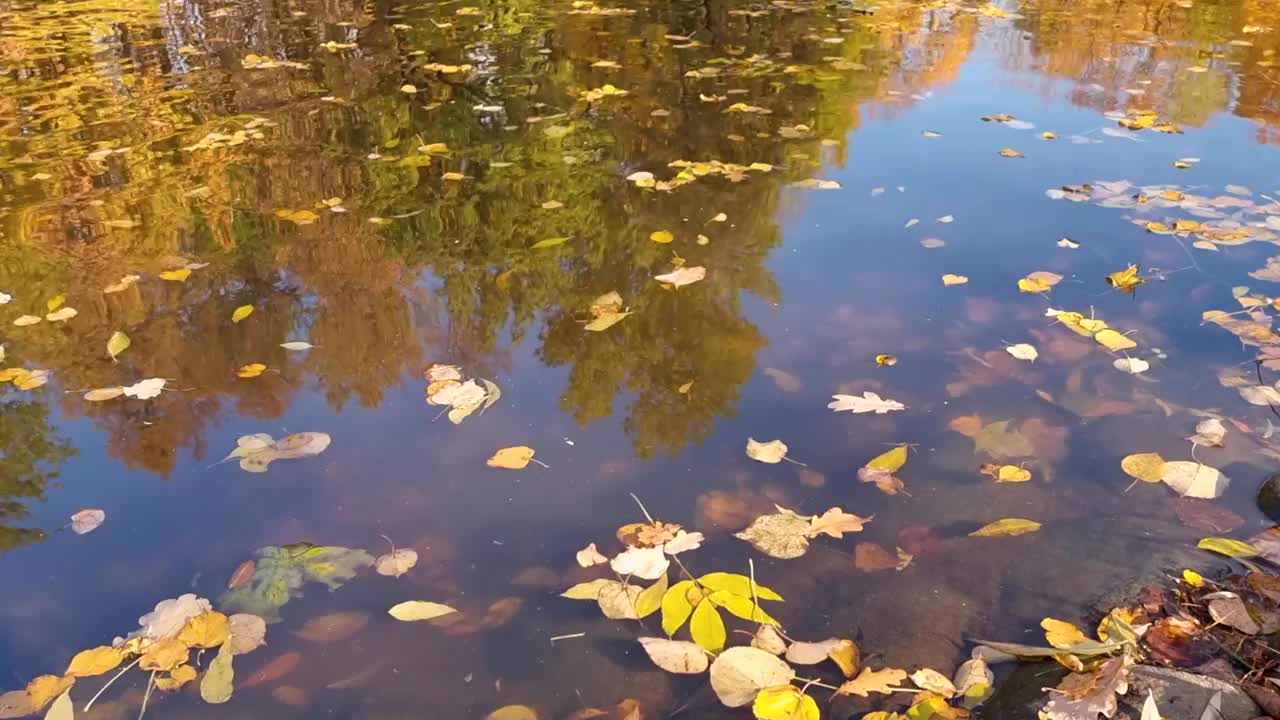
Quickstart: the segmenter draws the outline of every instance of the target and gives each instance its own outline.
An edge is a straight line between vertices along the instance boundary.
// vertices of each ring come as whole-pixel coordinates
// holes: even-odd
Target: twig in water
[[[579,633],[556,636],[550,638],[550,642],[553,646],[557,641],[571,639],[581,638],[586,636],[586,632],[579,632]]]

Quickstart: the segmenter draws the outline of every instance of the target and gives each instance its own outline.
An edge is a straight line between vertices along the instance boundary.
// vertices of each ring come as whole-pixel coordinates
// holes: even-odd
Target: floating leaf
[[[232,643],[228,641],[222,645],[218,653],[209,666],[201,682],[200,689],[201,696],[204,701],[211,704],[221,704],[227,702],[231,697],[234,691],[234,670],[232,664],[233,653],[232,648]]]
[[[753,701],[752,712],[758,720],[820,720],[820,711],[815,700],[794,686],[789,684],[761,690]]]
[[[117,647],[101,646],[80,652],[72,658],[64,674],[73,677],[87,677],[100,675],[115,669],[123,660],[123,653]]]
[[[522,705],[508,705],[497,709],[487,715],[483,720],[539,720],[537,713],[530,707]],[[467,8],[462,8],[459,10],[464,10]]]
[[[607,586],[615,583],[618,581],[608,578],[602,578],[577,584],[569,588],[561,594],[561,597],[577,600],[597,600],[602,590]]]
[[[185,282],[191,274],[192,270],[185,267],[158,273],[158,277],[164,280],[178,282]]]
[[[114,360],[131,345],[131,340],[123,331],[116,331],[110,337],[106,346],[107,351],[112,360]]]
[[[1257,556],[1261,554],[1259,549],[1251,543],[1228,538],[1214,537],[1202,538],[1198,543],[1197,547],[1229,557],[1236,558],[1247,558]]]
[[[541,249],[559,246],[569,241],[570,237],[554,237],[541,240],[530,246],[531,249]]]
[[[727,634],[723,620],[713,603],[704,601],[697,605],[690,620],[690,634],[695,643],[713,653],[718,653],[724,648],[727,638]]]
[[[105,511],[98,509],[83,509],[71,515],[71,528],[77,535],[84,535],[96,529],[105,521],[106,515]]]
[[[958,285],[967,283],[969,279],[967,276],[955,274],[947,273],[942,275],[941,279],[944,286]]]
[[[280,347],[290,351],[301,351],[308,350],[314,347],[312,344],[304,341],[291,341],[280,344]]]
[[[642,619],[656,612],[660,609],[663,596],[669,588],[669,581],[667,575],[664,571],[655,583],[641,592],[636,601],[636,615]]]
[[[1090,641],[1088,637],[1077,627],[1071,623],[1053,618],[1044,618],[1040,624],[1045,631],[1046,640],[1053,648],[1068,649],[1081,643]]]
[[[89,390],[82,396],[86,401],[93,402],[100,402],[116,398],[124,395],[125,387],[113,387],[111,388],[102,388]]]
[[[1013,465],[985,464],[980,469],[981,472],[994,478],[998,482],[1026,482],[1031,480],[1032,476],[1031,472],[1023,467]]]
[[[139,382],[129,386],[125,386],[122,391],[125,396],[132,397],[139,399],[150,399],[158,396],[165,386],[167,382],[164,378],[150,378]]]
[[[1113,329],[1107,328],[1098,332],[1093,336],[1095,341],[1102,345],[1112,352],[1134,348],[1138,344],[1126,336]]]
[[[1040,523],[1026,519],[1014,518],[1005,518],[991,523],[971,533],[970,536],[981,537],[1006,536],[1015,536],[1038,531],[1041,527]]]
[[[1025,156],[1020,151],[1007,147],[1000,150],[998,154],[1003,157],[1010,158],[1021,158]]]
[[[1108,659],[1096,671],[1089,673],[1073,673],[1065,678],[1051,694],[1051,699],[1042,712],[1048,720],[1078,720],[1082,718],[1096,718],[1100,714],[1108,718],[1113,716],[1117,709],[1117,696],[1126,693],[1128,689],[1127,678],[1131,661],[1126,655]]]
[[[957,689],[950,679],[935,670],[924,668],[910,675],[911,681],[923,690],[935,693],[943,698],[950,698],[957,694]]]
[[[378,573],[385,576],[399,577],[406,573],[418,563],[418,555],[416,551],[402,548],[381,556],[376,561],[375,568]]]
[[[682,287],[703,280],[706,275],[706,268],[698,266],[691,267],[682,266],[667,274],[655,276],[654,279],[660,282],[667,283],[677,288]]]
[[[193,648],[206,648],[219,647],[230,638],[230,626],[228,617],[218,611],[208,611],[191,619],[178,634],[177,640],[183,644]]]
[[[1229,484],[1229,478],[1216,469],[1198,462],[1187,461],[1164,462],[1161,479],[1184,497],[1215,499],[1223,494]]]
[[[233,311],[232,318],[233,323],[238,323],[250,316],[254,311],[254,305],[243,305],[238,307]]]
[[[673,242],[674,236],[669,230],[658,230],[651,233],[649,237],[655,243],[665,244]]]
[[[862,517],[847,513],[839,507],[832,507],[821,516],[811,518],[808,533],[811,537],[820,534],[825,534],[837,539],[842,538],[844,532],[862,532],[865,523],[870,521],[871,517]]]
[[[680,674],[700,674],[708,669],[710,662],[708,653],[696,643],[672,640],[663,638],[641,637],[639,641],[650,659],[660,668],[669,672]]]
[[[1161,482],[1165,472],[1165,461],[1158,453],[1139,453],[1128,455],[1121,460],[1121,469],[1131,477],[1146,482]]]
[[[69,307],[64,307],[46,315],[46,320],[52,322],[65,321],[79,314],[76,309]]]
[[[865,697],[869,697],[870,693],[890,694],[896,690],[898,684],[907,679],[908,675],[904,670],[893,668],[886,668],[879,670],[873,670],[869,667],[863,669],[857,677],[842,684],[837,693]]]
[[[780,659],[758,648],[736,646],[727,649],[716,658],[710,669],[710,682],[717,696],[724,705],[731,707],[740,707],[751,703],[762,689],[788,684],[795,676],[794,670]]]
[[[734,536],[749,542],[760,551],[772,557],[783,559],[791,559],[804,555],[809,545],[808,533],[810,528],[810,518],[778,506],[778,513],[760,515],[748,527]]]
[[[260,376],[267,368],[266,364],[258,363],[251,363],[240,367],[236,372],[237,376],[244,379],[255,378]]]
[[[399,621],[425,621],[458,612],[457,610],[447,605],[425,601],[407,601],[398,604],[389,609],[388,614]]]
[[[630,547],[615,557],[610,564],[612,569],[621,576],[633,576],[643,579],[656,579],[664,574],[671,564],[662,547]]]
[[[237,446],[222,461],[240,457],[239,467],[247,472],[258,473],[266,472],[272,462],[282,459],[298,459],[321,454],[331,443],[331,438],[328,434],[319,432],[302,432],[288,435],[276,441],[269,434],[261,433],[237,437]]]
[[[27,326],[36,324],[42,321],[41,317],[29,315],[22,315],[14,320],[13,323],[16,326]]]
[[[46,715],[44,720],[74,720],[74,708],[68,689],[56,698],[50,707]]]
[[[1063,276],[1058,274],[1046,271],[1037,271],[1031,273],[1018,281],[1018,287],[1021,292],[1030,293],[1042,293],[1047,291],[1062,280]]]
[[[833,395],[833,402],[829,403],[827,407],[836,412],[847,410],[854,413],[874,412],[876,414],[883,414],[893,411],[900,411],[906,409],[906,405],[894,400],[882,398],[877,393],[865,391],[862,396],[844,395]]]
[[[1026,343],[1019,343],[1005,348],[1009,354],[1018,359],[1033,362],[1038,358],[1038,350],[1033,346]]]
[[[535,450],[527,446],[513,446],[498,450],[485,462],[488,466],[497,468],[514,469],[524,469],[534,457]]]
[[[765,442],[756,441],[752,438],[747,438],[746,453],[749,458],[768,464],[776,464],[782,461],[788,452],[788,446],[779,439]]]
[[[1122,371],[1134,375],[1142,373],[1149,369],[1150,365],[1147,361],[1136,358],[1126,358],[1117,358],[1113,363],[1113,366]]]

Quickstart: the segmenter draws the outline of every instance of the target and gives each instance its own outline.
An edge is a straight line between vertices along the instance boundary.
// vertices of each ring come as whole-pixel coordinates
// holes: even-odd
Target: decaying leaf
[[[808,530],[810,536],[825,534],[837,539],[842,538],[844,532],[862,532],[865,523],[870,521],[872,517],[862,517],[847,513],[839,507],[831,507],[820,516],[811,518]]]
[[[837,412],[846,410],[855,413],[862,413],[873,412],[877,414],[883,414],[893,411],[905,410],[906,406],[897,401],[883,398],[875,392],[865,391],[862,396],[844,395],[833,395],[833,402],[828,404],[828,408]]]
[[[710,667],[710,681],[713,689],[722,703],[729,707],[740,707],[752,703],[759,692],[764,689],[788,684],[795,676],[794,670],[779,658],[758,648],[742,646],[736,646],[727,649],[717,657]]]
[[[998,482],[1025,482],[1031,480],[1032,476],[1031,471],[1019,466],[1004,464],[985,464],[980,468],[980,472],[993,478]]]
[[[631,547],[615,557],[610,563],[612,569],[620,575],[652,580],[664,575],[671,562],[662,547]]]
[[[1229,478],[1216,469],[1201,463],[1190,461],[1174,461],[1164,463],[1161,480],[1185,497],[1213,499],[1221,496],[1230,482]]]
[[[774,464],[781,462],[785,457],[788,451],[787,445],[779,439],[763,442],[757,441],[753,438],[747,438],[746,453],[748,457],[763,463]]]
[[[98,509],[84,509],[75,513],[70,517],[71,523],[71,528],[77,535],[84,535],[96,529],[105,521],[106,515],[105,511]]]
[[[1126,358],[1117,358],[1113,363],[1113,366],[1124,372],[1135,375],[1143,373],[1150,368],[1149,362],[1138,358]]]
[[[598,551],[595,543],[592,543],[576,553],[576,560],[579,566],[585,568],[609,562],[609,559]]]
[[[1038,358],[1038,350],[1033,346],[1026,343],[1013,344],[1005,348],[1009,354],[1018,359],[1033,362]]]
[[[699,674],[709,669],[710,655],[696,643],[651,637],[640,637],[639,641],[650,659],[660,668],[669,672],[680,674]]]
[[[943,698],[950,698],[957,694],[957,689],[950,679],[935,670],[924,668],[909,675],[912,682],[918,687],[924,690],[935,693]]]
[[[735,537],[748,541],[759,550],[772,557],[783,559],[790,559],[802,556],[808,549],[811,518],[777,505],[778,512],[759,516],[743,531],[735,533]]]
[[[1073,673],[1064,678],[1056,689],[1050,690],[1051,700],[1043,709],[1044,715],[1050,720],[1081,720],[1085,718],[1096,719],[1099,714],[1107,718],[1113,717],[1117,709],[1117,697],[1127,692],[1128,688],[1127,680],[1131,661],[1127,656],[1118,656],[1105,661],[1096,671],[1085,673]]]
[[[1201,601],[1207,601],[1209,614],[1215,621],[1231,627],[1248,635],[1256,635],[1262,632],[1262,628],[1250,614],[1242,598],[1235,593],[1223,591],[1206,594],[1201,597]]]
[[[406,573],[418,563],[418,553],[412,549],[402,548],[379,557],[375,563],[375,570],[380,574],[386,576],[399,577]]]
[[[1005,518],[988,524],[970,534],[970,536],[982,537],[1003,536],[1014,536],[1034,532],[1040,529],[1041,524],[1030,520],[1018,518]]]
[[[1223,447],[1225,443],[1226,428],[1218,418],[1207,418],[1196,425],[1196,434],[1188,438],[1195,446],[1210,447]]]
[[[282,459],[296,459],[315,456],[323,452],[331,443],[331,438],[328,434],[319,432],[302,432],[288,435],[276,441],[269,434],[261,433],[237,437],[237,447],[228,454],[220,463],[238,457],[240,468],[248,472],[257,473],[266,472],[272,462]]]
[[[678,288],[703,280],[706,275],[706,268],[698,266],[683,266],[677,268],[671,272],[661,275],[655,276],[655,280],[666,283]]]
[[[872,693],[891,694],[897,689],[898,684],[907,679],[908,675],[904,670],[893,668],[884,668],[876,671],[866,666],[857,677],[842,684],[837,692],[841,694],[868,697]]]

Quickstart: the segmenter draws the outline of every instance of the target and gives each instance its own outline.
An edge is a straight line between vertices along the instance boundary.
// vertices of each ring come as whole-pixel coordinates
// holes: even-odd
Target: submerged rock
[[[1280,524],[1280,472],[1270,476],[1263,482],[1257,493],[1256,506],[1273,522]]]

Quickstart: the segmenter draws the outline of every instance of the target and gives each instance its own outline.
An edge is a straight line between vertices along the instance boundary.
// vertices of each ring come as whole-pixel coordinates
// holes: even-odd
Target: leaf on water
[[[811,519],[776,505],[778,512],[759,516],[743,531],[735,533],[735,537],[749,542],[760,551],[772,557],[783,559],[790,559],[802,556],[807,552],[809,544],[808,536]]]
[[[1031,480],[1032,476],[1031,471],[1019,466],[1004,464],[985,464],[980,468],[980,472],[993,478],[998,482],[1026,482]]]
[[[1091,640],[1080,629],[1071,623],[1053,618],[1044,618],[1040,624],[1045,631],[1046,640],[1052,647],[1060,649],[1068,649],[1079,644]]]
[[[1136,375],[1144,372],[1149,369],[1150,365],[1147,361],[1137,358],[1117,358],[1112,365],[1119,370],[1127,373]]]
[[[1243,600],[1237,594],[1229,592],[1216,592],[1207,594],[1201,597],[1201,601],[1207,601],[1209,614],[1215,621],[1231,627],[1243,633],[1250,635],[1256,635],[1262,633],[1262,628],[1257,621],[1252,618]]]
[[[125,387],[121,390],[125,396],[132,397],[138,399],[150,399],[159,395],[168,381],[162,378],[150,378]]]
[[[915,685],[924,690],[935,693],[943,698],[951,698],[957,694],[957,689],[950,679],[935,670],[924,668],[911,674],[910,678]]]
[[[907,679],[908,675],[904,670],[893,668],[886,668],[879,670],[873,670],[868,667],[863,669],[857,677],[842,684],[837,692],[841,694],[868,697],[872,693],[891,694],[901,682]]]
[[[831,653],[842,641],[838,638],[829,638],[825,640],[814,642],[796,641],[786,648],[785,659],[791,664],[804,666],[815,665],[828,660]]]
[[[820,516],[811,518],[807,535],[813,536],[825,534],[838,539],[842,538],[844,532],[861,532],[864,528],[864,524],[872,519],[871,517],[862,517],[847,513],[839,507],[832,507]]]
[[[1244,558],[1255,557],[1261,554],[1260,550],[1251,543],[1229,538],[1215,537],[1208,537],[1200,540],[1197,545],[1198,548],[1210,551],[1230,558]]]
[[[13,325],[18,326],[28,326],[36,324],[42,321],[41,317],[30,315],[23,315],[13,320]]]
[[[1056,689],[1050,691],[1051,701],[1041,710],[1048,720],[1094,720],[1100,714],[1107,718],[1113,716],[1117,709],[1117,696],[1126,693],[1128,689],[1127,679],[1131,662],[1126,655],[1108,659],[1095,671],[1088,673],[1073,673],[1062,680]]]
[[[723,620],[714,603],[704,600],[696,606],[690,620],[690,634],[694,642],[709,652],[718,653],[723,650],[727,639],[727,633]]]
[[[1005,518],[988,524],[968,535],[978,537],[1015,536],[1035,532],[1041,528],[1041,524],[1031,520],[1016,518]]]
[[[245,613],[231,615],[229,619],[230,639],[233,655],[239,655],[246,654],[265,644],[266,622],[261,616]]]
[[[412,549],[402,548],[381,556],[375,561],[375,571],[384,576],[401,577],[418,563],[418,553]]]
[[[642,637],[638,639],[649,658],[660,668],[666,671],[679,674],[700,674],[708,669],[710,662],[708,653],[696,643],[651,637]]]
[[[671,562],[667,557],[662,547],[630,547],[615,557],[610,563],[612,569],[621,576],[633,576],[644,579],[654,580],[665,574]]]
[[[178,282],[185,282],[193,271],[189,268],[184,267],[158,273],[158,277],[164,280]]]
[[[952,681],[959,694],[965,699],[963,703],[966,708],[973,708],[987,699],[994,690],[994,675],[988,666],[986,661],[979,657],[975,657],[961,664]]]
[[[650,240],[656,243],[665,244],[673,242],[675,236],[668,230],[658,230],[650,234]]]
[[[757,720],[820,720],[820,711],[816,701],[798,688],[788,684],[760,690],[753,702],[753,713]]]
[[[76,309],[69,307],[62,307],[62,308],[46,315],[46,320],[52,322],[65,321],[75,316],[79,313]]]
[[[756,441],[752,438],[747,438],[746,453],[749,458],[768,464],[776,464],[782,461],[788,452],[788,446],[779,439],[765,442]]]
[[[958,285],[967,283],[970,279],[966,276],[948,273],[942,275],[942,282],[944,286]]]
[[[218,653],[209,666],[200,684],[200,693],[203,700],[210,704],[221,704],[227,702],[231,697],[234,691],[234,671],[232,663],[233,654],[231,641],[227,641],[221,647]]]
[[[577,552],[575,558],[580,567],[586,568],[601,564],[607,563],[609,559],[597,550],[595,543],[592,543]]]
[[[1035,271],[1018,280],[1018,287],[1021,292],[1028,293],[1042,293],[1047,291],[1062,280],[1064,276],[1047,271]]]
[[[570,237],[554,237],[541,240],[530,246],[530,249],[541,249],[559,246],[569,241]]]
[[[237,446],[222,461],[240,457],[239,467],[248,472],[259,473],[266,472],[272,462],[282,459],[296,459],[314,456],[324,451],[331,443],[331,438],[328,434],[320,432],[302,432],[288,435],[276,441],[269,434],[261,433],[237,437]]]
[[[280,344],[280,347],[290,351],[303,351],[308,350],[314,347],[312,344],[304,341],[291,341]]]
[[[67,689],[55,699],[45,716],[45,720],[74,720],[74,707]]]
[[[485,716],[484,720],[539,720],[537,713],[532,708],[522,705],[507,705],[497,709]]]
[[[398,620],[407,622],[414,621],[425,621],[458,612],[455,608],[443,604],[426,601],[407,601],[397,604],[388,610],[388,614]]]
[[[771,625],[761,623],[751,642],[751,646],[767,651],[774,655],[781,655],[787,651],[788,647],[786,642],[775,628]]]
[[[70,516],[71,524],[71,528],[77,535],[84,535],[98,528],[106,520],[106,512],[100,509],[83,509]]]
[[[1164,464],[1160,479],[1184,497],[1215,499],[1221,496],[1229,484],[1229,478],[1216,469],[1206,465],[1192,461],[1172,461]]]
[[[254,305],[243,305],[238,307],[234,310],[231,318],[234,323],[238,323],[250,316],[254,311]]]
[[[187,646],[194,648],[210,648],[220,646],[230,638],[230,626],[228,617],[218,611],[208,611],[191,619],[178,634],[177,640]]]
[[[740,707],[751,703],[762,689],[788,684],[795,676],[794,670],[780,659],[758,648],[735,646],[727,649],[716,658],[710,669],[710,681],[713,689],[722,703],[729,707]]]
[[[658,611],[661,607],[663,597],[669,588],[669,580],[665,572],[658,577],[657,582],[645,589],[637,596],[635,609],[638,617],[642,619]]]
[[[106,348],[108,353],[112,360],[114,360],[131,345],[131,340],[123,331],[116,331],[110,337],[107,342]]]
[[[606,330],[632,313],[623,310],[623,299],[617,291],[611,291],[598,297],[592,301],[589,311],[594,319],[586,324],[584,330],[599,332]]]
[[[1196,425],[1196,434],[1188,438],[1195,446],[1212,447],[1225,447],[1225,435],[1227,431],[1220,420],[1216,418],[1207,418]]]
[[[375,564],[373,556],[361,549],[332,546],[315,546],[303,543],[283,547],[269,546],[260,549],[256,552],[254,573],[244,585],[223,594],[217,602],[222,611],[256,615],[268,621],[275,622],[279,620],[279,609],[292,599],[301,595],[306,581],[323,584],[330,589],[337,589],[353,578],[362,570]]]
[[[1025,156],[1018,150],[1006,147],[1000,150],[998,154],[1003,157],[1010,158],[1021,158]]]
[[[141,669],[151,671],[168,672],[188,661],[189,646],[175,637],[158,641],[148,646],[141,657],[138,665]]]
[[[233,590],[242,586],[246,583],[256,570],[256,563],[252,560],[246,560],[239,565],[233,572],[230,577],[227,584],[228,589]]]
[[[1026,343],[1020,343],[1014,345],[1006,346],[1006,351],[1016,359],[1034,362],[1038,357],[1038,350],[1033,346]]]
[[[597,603],[606,618],[613,619],[638,620],[639,616],[636,609],[638,599],[643,590],[638,586],[624,584],[615,580],[606,582],[602,585],[596,598]]]
[[[243,379],[255,378],[260,376],[267,368],[267,365],[260,363],[251,363],[242,366],[236,370],[237,376]]]
[[[1080,243],[1074,241],[1070,238],[1066,237],[1062,237],[1056,243],[1058,247],[1069,249],[1077,249],[1080,247]]]
[[[59,294],[46,301],[47,312],[53,312],[63,305],[65,302],[66,298],[65,294]]]
[[[1138,264],[1131,264],[1123,270],[1117,271],[1106,275],[1106,280],[1108,284],[1124,292],[1132,292],[1139,285],[1146,281],[1146,278],[1140,276]]]
[[[874,359],[877,366],[886,366],[890,367],[894,366],[898,363],[898,359],[896,356],[889,354],[877,354]]]
[[[534,457],[535,450],[527,446],[513,446],[498,450],[485,463],[490,467],[509,469],[524,469]]]
[[[685,266],[678,268],[667,274],[655,276],[654,279],[660,282],[666,283],[678,288],[703,280],[706,275],[706,268],[698,266],[691,267]]]
[[[865,391],[862,396],[844,395],[833,395],[833,402],[829,403],[827,407],[836,412],[847,410],[854,413],[874,412],[876,414],[883,414],[893,411],[905,410],[906,406],[897,401],[883,398],[875,392]]]
[[[1131,477],[1146,482],[1162,482],[1165,471],[1165,460],[1157,453],[1140,453],[1128,455],[1121,460],[1121,469]]]
[[[1113,329],[1107,328],[1094,334],[1094,340],[1112,352],[1134,348],[1138,344],[1127,336]]]
[[[122,651],[118,648],[106,646],[102,646],[82,651],[73,657],[63,675],[74,677],[88,677],[100,675],[110,671],[119,666],[124,657]]]
[[[561,594],[561,597],[577,600],[589,600],[594,601],[598,599],[602,590],[607,586],[617,583],[617,581],[609,578],[601,578],[577,584],[569,588]]]

